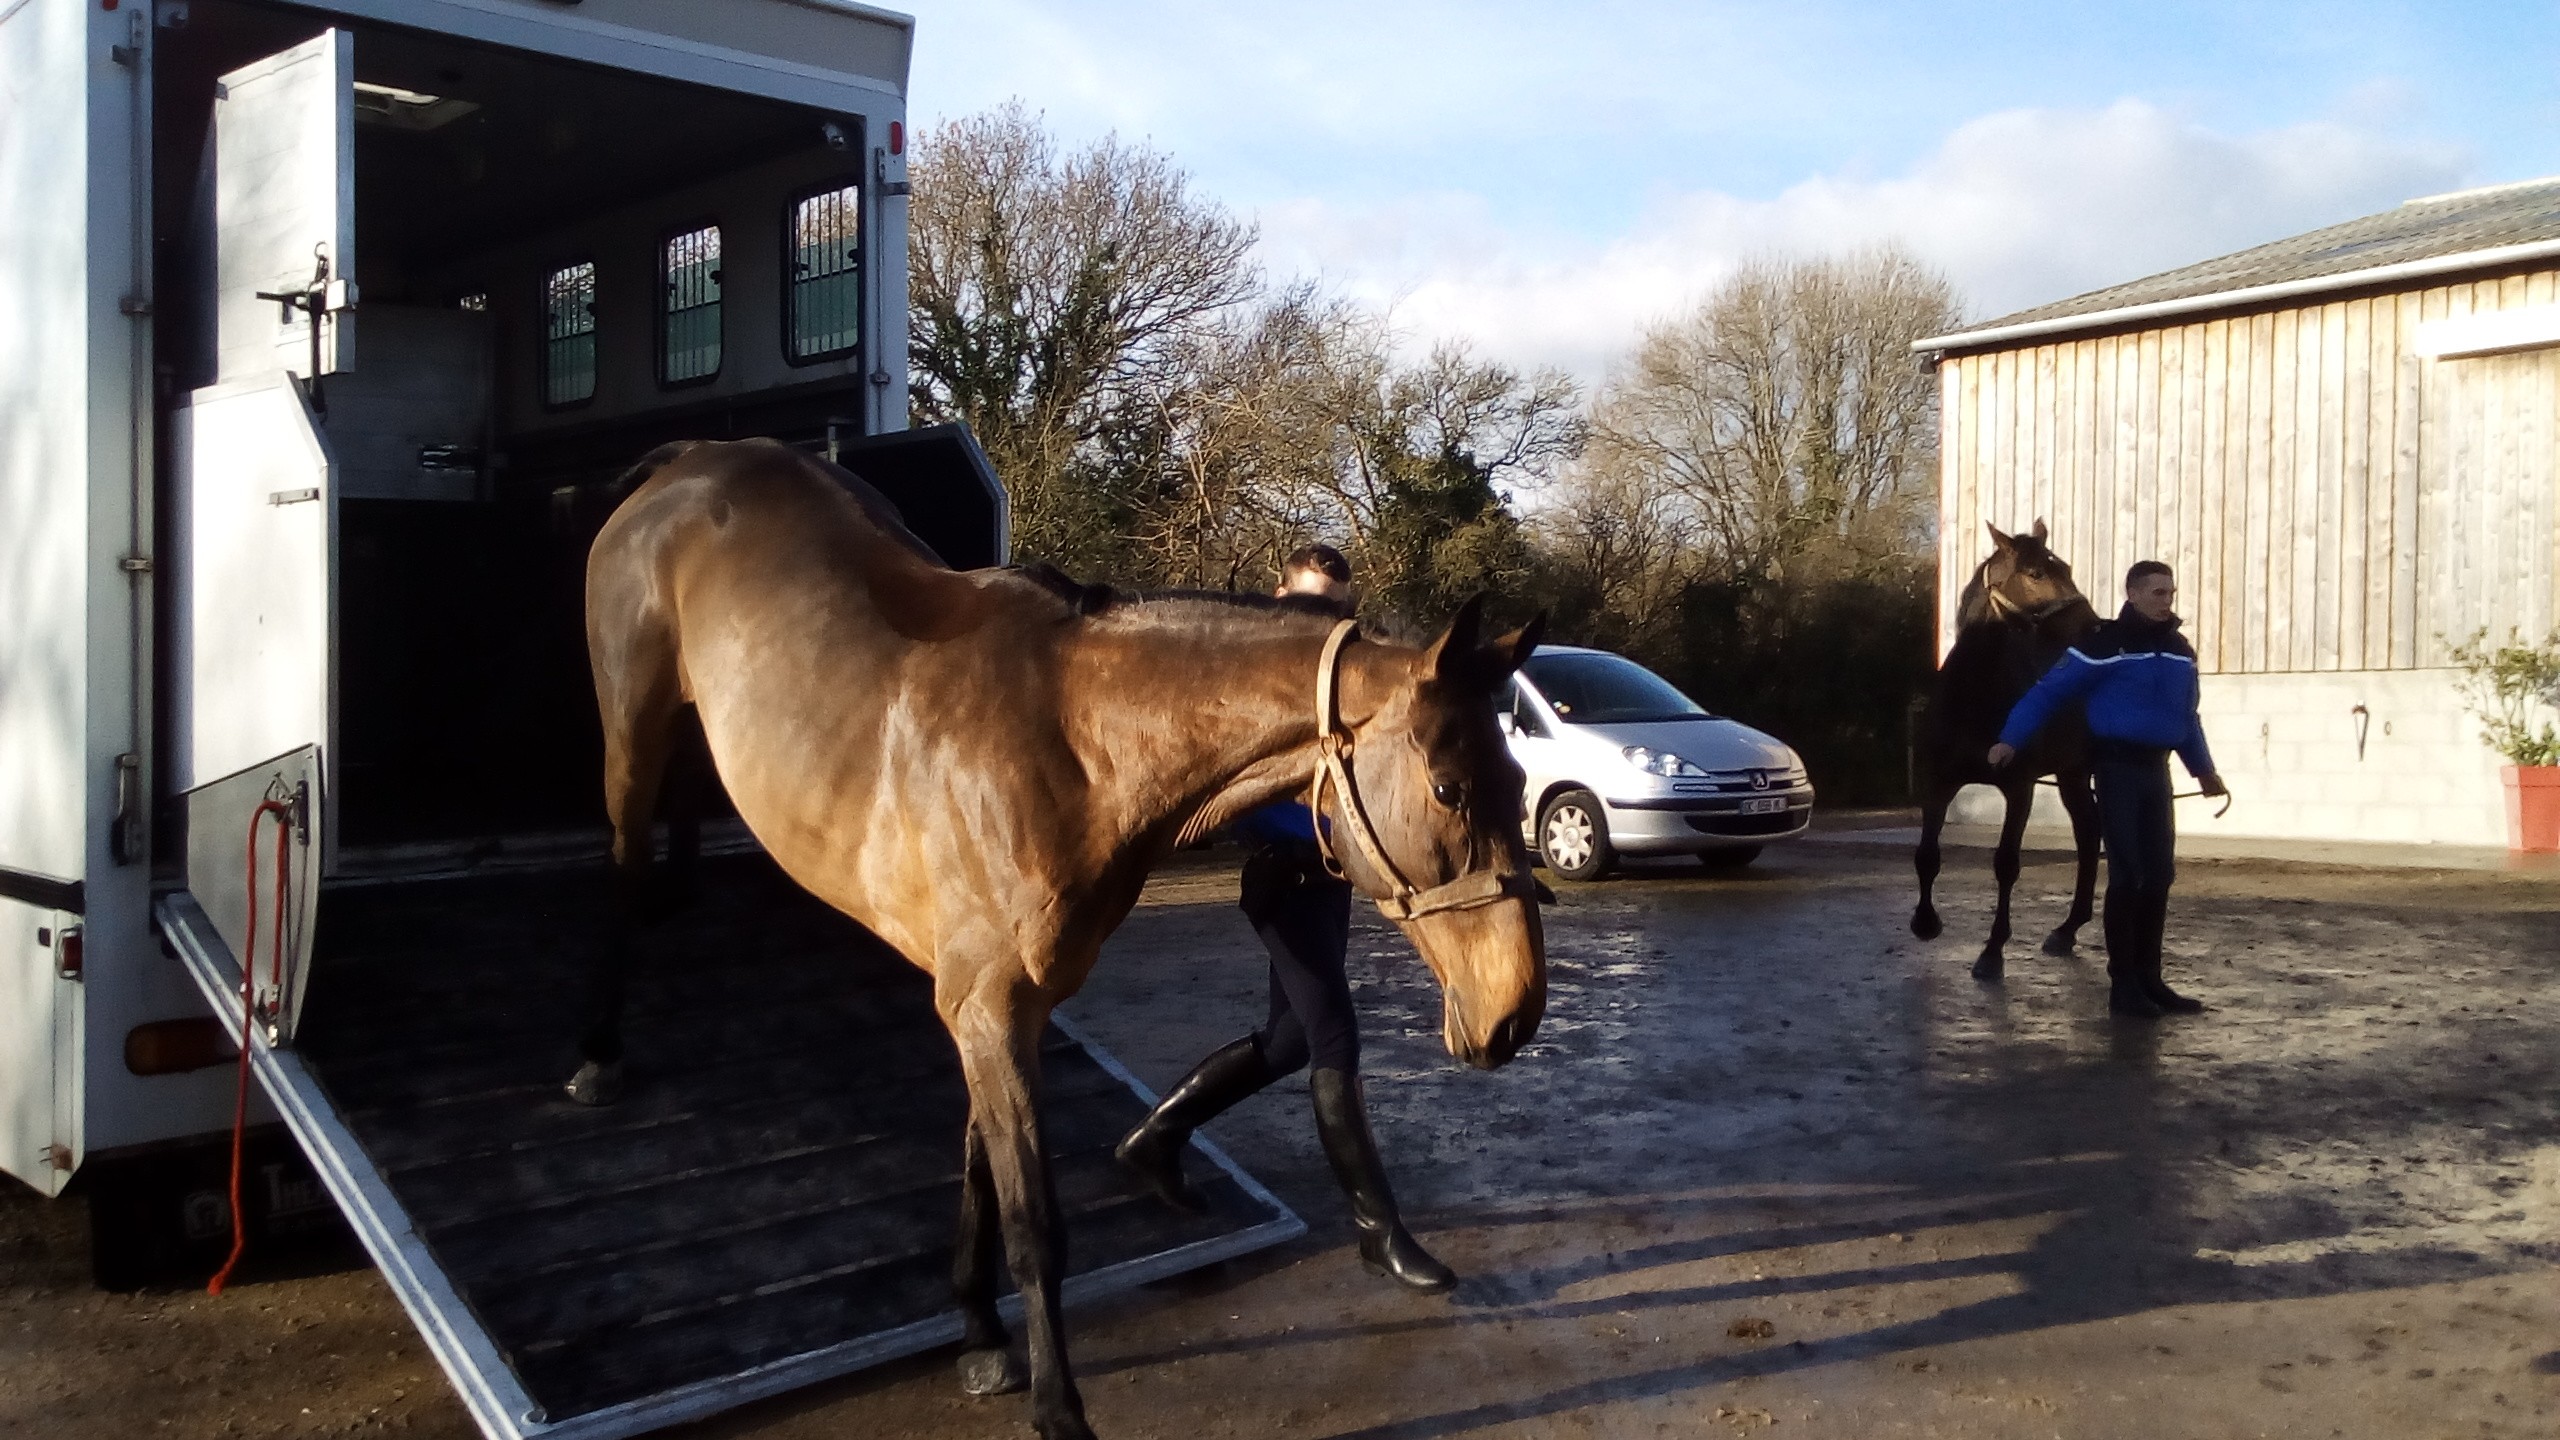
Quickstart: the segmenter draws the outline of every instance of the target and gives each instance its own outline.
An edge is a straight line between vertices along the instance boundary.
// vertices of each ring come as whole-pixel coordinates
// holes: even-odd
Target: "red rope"
[[[245,1252],[246,1232],[242,1198],[243,1153],[251,1071],[252,1028],[256,1019],[254,971],[257,928],[257,841],[260,822],[271,813],[277,817],[273,936],[271,973],[281,1005],[285,954],[285,928],[292,808],[286,801],[264,799],[250,817],[247,842],[246,927],[241,963],[243,1010],[229,1180],[229,1202],[233,1236],[229,1256],[207,1285],[208,1294],[219,1295]]]

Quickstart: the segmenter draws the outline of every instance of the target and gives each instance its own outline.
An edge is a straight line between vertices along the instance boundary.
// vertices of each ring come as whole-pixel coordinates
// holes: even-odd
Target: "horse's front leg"
[[[2076,853],[2076,876],[2072,907],[2061,924],[2047,937],[2041,949],[2048,955],[2069,956],[2076,953],[2076,933],[2092,918],[2094,887],[2100,852],[2100,832],[2098,814],[2086,771],[2063,771],[2056,775],[2063,804],[2071,819]]]
[[[1009,1348],[1009,1334],[997,1310],[997,1277],[1003,1262],[998,1199],[986,1145],[973,1119],[964,1124],[963,1183],[953,1270],[953,1286],[964,1321],[963,1351],[957,1366],[963,1391],[980,1397],[1016,1392],[1026,1384],[1022,1369]]]
[[[1039,1132],[1037,1047],[1047,1015],[1002,993],[1010,987],[990,985],[994,998],[972,993],[949,1018],[970,1097],[970,1125],[983,1149],[1011,1272],[1024,1304],[1024,1324],[1034,1427],[1043,1440],[1093,1440],[1065,1352],[1061,1300],[1067,1242]]]
[[[1957,787],[1932,779],[1923,796],[1920,837],[1913,854],[1920,895],[1910,920],[1910,930],[1919,939],[1933,940],[1943,932],[1943,923],[1933,903],[1933,887],[1941,868],[1940,833]]]
[[[2005,977],[2005,946],[2011,935],[2011,894],[2020,870],[2020,853],[2024,830],[2032,803],[2034,783],[2031,777],[2003,785],[2004,811],[2002,827],[1993,862],[1997,896],[1993,928],[1971,972],[1979,981],[1999,981]]]

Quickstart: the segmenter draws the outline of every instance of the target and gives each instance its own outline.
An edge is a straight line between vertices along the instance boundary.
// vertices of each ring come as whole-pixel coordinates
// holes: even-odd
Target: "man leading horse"
[[[2207,797],[2228,794],[2213,764],[2198,713],[2200,690],[2195,652],[2179,632],[2174,574],[2162,561],[2142,560],[2128,569],[2123,611],[2076,642],[2012,711],[1987,759],[1995,768],[2007,765],[2061,709],[2085,701],[2094,779],[2108,870],[2103,919],[2111,982],[2110,1011],[2137,1019],[2202,1011],[2204,1004],[2169,987],[2162,975],[2167,897],[2174,878],[2175,827],[2167,757],[2174,749]]]
[[[1345,967],[1353,887],[1327,869],[1313,817],[1303,800],[1292,798],[1249,812],[1232,827],[1255,848],[1244,866],[1239,903],[1270,959],[1270,1009],[1264,1028],[1226,1044],[1199,1062],[1116,1148],[1119,1160],[1146,1178],[1169,1205],[1196,1211],[1203,1202],[1182,1174],[1181,1155],[1197,1126],[1305,1066],[1324,1152],[1353,1209],[1361,1261],[1370,1270],[1425,1293],[1449,1290],[1456,1276],[1418,1243],[1404,1227],[1367,1119],[1359,1071],[1359,1034]],[[1330,545],[1308,545],[1288,556],[1276,597],[1347,618],[1355,606],[1348,560]]]

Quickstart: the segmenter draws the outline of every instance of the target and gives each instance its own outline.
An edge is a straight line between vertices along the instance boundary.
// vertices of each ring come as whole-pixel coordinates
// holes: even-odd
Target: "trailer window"
[[[549,275],[544,286],[545,348],[543,359],[543,399],[546,406],[561,407],[591,400],[596,386],[596,354],[594,306],[596,273],[592,261],[563,266]]]
[[[787,326],[789,358],[796,363],[849,355],[858,347],[860,327],[859,186],[845,183],[794,200],[787,235],[791,247]]]
[[[661,383],[672,385],[708,380],[720,370],[722,355],[722,235],[718,225],[708,225],[678,233],[664,242],[661,261]]]

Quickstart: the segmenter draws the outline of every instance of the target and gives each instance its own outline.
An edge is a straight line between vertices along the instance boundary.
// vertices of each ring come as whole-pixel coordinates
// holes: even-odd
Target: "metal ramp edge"
[[[482,1431],[491,1440],[610,1440],[708,1417],[722,1411],[956,1341],[962,1332],[957,1311],[550,1423],[414,1227],[392,1186],[337,1115],[323,1086],[292,1048],[271,1048],[262,1032],[246,1035],[252,1071]],[[1194,1137],[1195,1149],[1278,1217],[1252,1227],[1067,1277],[1062,1298],[1073,1306],[1277,1245],[1307,1234],[1306,1222],[1203,1135]],[[242,1043],[239,964],[192,895],[178,890],[155,901],[155,921],[228,1035]],[[1052,1023],[1151,1107],[1155,1093],[1061,1013]],[[1020,1297],[1007,1294],[999,1307],[1011,1322],[1020,1321]]]

